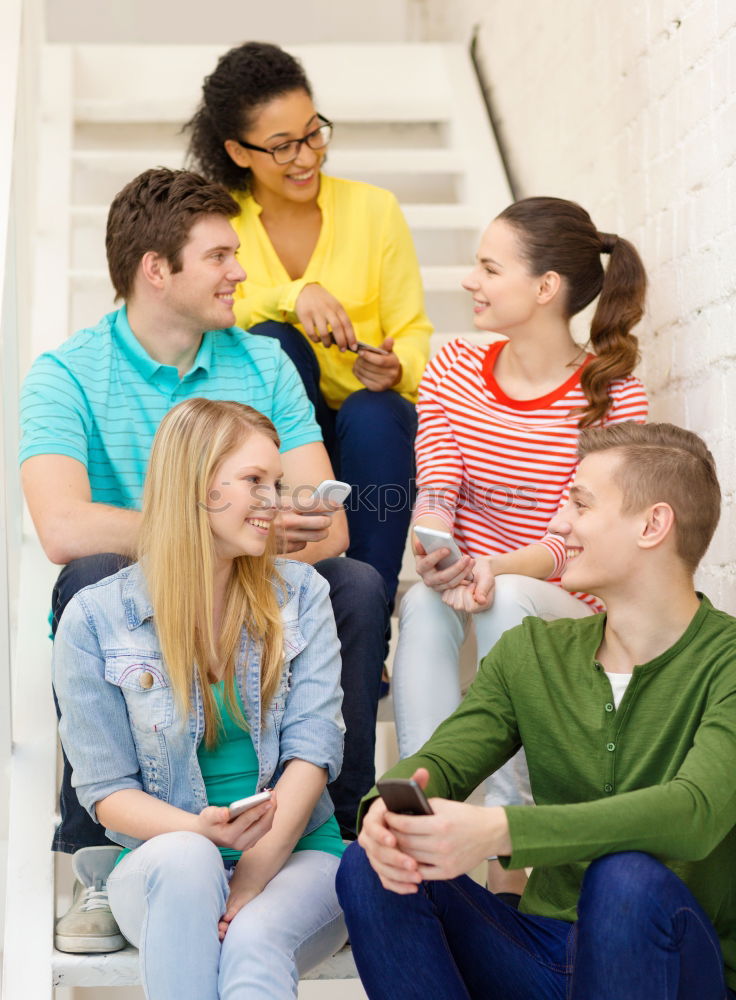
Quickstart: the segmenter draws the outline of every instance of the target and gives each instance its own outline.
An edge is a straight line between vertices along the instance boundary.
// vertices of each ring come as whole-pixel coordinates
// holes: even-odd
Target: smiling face
[[[461,286],[472,294],[475,326],[479,329],[502,333],[507,333],[515,327],[525,324],[533,317],[540,304],[540,278],[531,274],[526,261],[521,254],[517,234],[514,228],[500,219],[495,219],[489,226],[483,235],[476,258],[476,263],[469,275],[463,281]]]
[[[193,328],[200,334],[206,331],[224,329],[234,325],[235,321],[233,306],[235,287],[247,277],[236,257],[240,241],[227,218],[220,215],[205,215],[198,219],[191,228],[188,240],[181,252],[181,270],[173,272],[170,267],[165,267],[164,288],[165,302],[172,315]]]
[[[604,598],[624,589],[636,578],[642,539],[647,525],[647,510],[623,514],[623,492],[614,480],[613,474],[621,460],[621,455],[612,449],[590,454],[580,462],[567,504],[550,523],[550,530],[564,537],[568,559],[562,574],[563,587],[571,592],[588,592]]]
[[[269,197],[281,201],[305,203],[315,200],[319,191],[319,172],[326,155],[326,149],[312,150],[307,143],[301,143],[296,160],[286,164],[277,164],[270,153],[247,149],[231,141],[226,144],[227,152],[238,165],[251,170],[251,191],[261,206]],[[319,127],[321,123],[311,97],[304,90],[294,90],[269,101],[258,111],[240,137],[247,142],[270,150],[287,141],[302,138]]]
[[[226,455],[216,470],[208,490],[206,505],[217,558],[226,562],[242,555],[259,556],[264,554],[273,523],[279,508],[282,472],[280,456],[276,444],[263,434],[254,431],[237,447]]]

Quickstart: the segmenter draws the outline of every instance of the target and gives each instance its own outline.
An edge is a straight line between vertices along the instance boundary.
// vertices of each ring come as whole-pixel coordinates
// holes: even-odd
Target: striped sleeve
[[[52,355],[44,354],[35,361],[23,384],[20,402],[21,436],[19,458],[21,464],[29,458],[43,454],[64,455],[75,459],[87,466],[90,416],[84,392],[74,377],[60,361]]]
[[[454,435],[448,415],[441,401],[439,391],[444,374],[454,366],[457,355],[456,342],[452,341],[442,349],[429,363],[420,382],[417,408],[418,418],[418,428],[415,445],[418,490],[413,519],[429,514],[442,518],[452,530],[463,477],[464,464],[462,454]]]
[[[645,389],[640,380],[634,376],[629,376],[625,378],[613,380],[610,387],[611,406],[603,421],[604,424],[632,421],[643,424],[647,422],[648,412],[648,402]]]

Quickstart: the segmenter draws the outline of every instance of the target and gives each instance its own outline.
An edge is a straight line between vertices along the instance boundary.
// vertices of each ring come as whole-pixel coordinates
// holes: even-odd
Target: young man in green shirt
[[[567,589],[594,593],[606,601],[606,614],[550,623],[531,618],[508,632],[486,657],[463,703],[418,752],[389,771],[390,777],[413,777],[430,794],[433,817],[391,814],[374,790],[363,803],[360,841],[346,852],[337,880],[359,972],[370,998],[417,997],[570,1000],[724,1000],[736,984],[736,621],[694,591],[693,575],[719,521],[720,493],[712,456],[698,436],[668,424],[621,424],[581,433],[579,466],[569,501],[550,526],[565,538],[568,560],[562,579]],[[536,806],[484,808],[464,802],[472,790],[524,744]],[[518,910],[463,875],[492,854],[512,868],[534,868]]]

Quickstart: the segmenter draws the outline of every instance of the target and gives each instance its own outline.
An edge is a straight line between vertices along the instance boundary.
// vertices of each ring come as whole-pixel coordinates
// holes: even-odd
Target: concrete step
[[[460,174],[466,167],[466,156],[457,150],[432,148],[341,149],[335,144],[331,144],[329,150],[329,162],[330,172],[339,176],[346,176],[358,171],[374,172],[441,173]],[[73,165],[108,173],[134,175],[144,170],[153,163],[175,167],[183,166],[184,145],[177,147],[173,146],[150,149],[128,149],[123,152],[117,149],[99,148],[75,148],[72,152]]]
[[[420,268],[425,291],[455,292],[461,289],[460,282],[468,274],[468,268],[461,266],[430,266]],[[79,268],[73,267],[69,272],[70,279],[76,287],[93,287],[103,284],[109,286],[109,278],[107,270],[100,268]]]
[[[413,228],[412,233],[418,258],[422,266],[439,268],[456,267],[457,271],[450,273],[446,271],[446,280],[454,282],[469,271],[478,245],[478,233],[475,227],[462,228]],[[107,208],[91,211],[82,208],[74,214],[73,225],[69,236],[71,251],[71,264],[73,268],[84,272],[104,269],[105,255],[104,237]]]
[[[93,955],[76,955],[53,950],[52,961],[53,985],[60,987],[115,987],[134,986],[140,984],[139,951],[130,944],[116,953]],[[302,980],[343,980],[358,978],[350,946],[346,945],[335,954],[305,975]]]
[[[364,181],[392,190],[401,203],[452,203],[459,201],[462,177],[467,165],[465,155],[457,151],[445,149],[405,149],[367,150],[330,148],[326,171],[335,176]],[[72,201],[77,204],[109,204],[116,193],[133,177],[152,166],[184,167],[185,163],[185,149],[169,148],[145,149],[123,153],[118,150],[83,149],[72,151]]]
[[[164,151],[168,150],[183,151],[189,138],[182,130],[183,121],[113,121],[107,122],[75,121],[71,138],[74,150],[117,151],[122,155],[135,150]],[[330,114],[335,126],[331,149],[349,150],[412,149],[418,148],[439,150],[448,148],[449,135],[446,123],[421,121],[347,121]]]
[[[425,267],[421,268],[425,291],[425,306],[428,315],[437,331],[450,331],[465,328],[472,329],[472,317],[468,293],[461,288],[460,281],[468,272],[468,266],[450,267]],[[114,293],[106,270],[99,268],[72,268],[69,273],[71,308],[71,328],[76,329],[95,324],[103,314],[114,308]]]
[[[390,45],[350,44],[290,46],[288,50],[302,59],[319,106],[327,116],[339,121],[366,122],[448,122],[453,112],[449,71],[453,48],[467,61],[463,47],[434,44],[400,44]],[[188,120],[199,101],[201,80],[209,73],[227,46],[165,46],[85,45],[74,47],[74,116],[77,121],[102,123],[117,122],[183,122]]]
[[[365,182],[391,190],[402,204],[415,203],[433,204],[454,203],[459,200],[462,186],[460,169],[412,171],[385,161],[377,155],[366,159],[362,166],[358,166],[359,156],[349,156],[355,166],[343,170],[338,161],[346,158],[336,156],[334,164],[331,156],[327,174]],[[118,163],[114,153],[111,162],[100,168],[101,161],[87,159],[75,162],[72,177],[72,201],[78,205],[109,205],[115,195],[126,183],[143,170],[157,166],[176,168],[183,166],[184,156],[166,160],[145,155]],[[401,160],[409,160],[408,155]]]
[[[439,230],[470,229],[474,230],[485,228],[490,219],[483,218],[479,220],[477,212],[472,205],[463,203],[455,204],[411,204],[404,207],[404,213],[411,228]],[[98,204],[73,204],[70,209],[71,220],[73,224],[83,221],[88,224],[97,222],[104,227],[109,205],[96,203]]]

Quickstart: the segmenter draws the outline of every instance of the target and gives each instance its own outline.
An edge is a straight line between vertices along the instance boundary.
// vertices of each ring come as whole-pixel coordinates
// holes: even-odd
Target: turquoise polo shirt
[[[155,432],[166,413],[182,400],[197,397],[246,403],[271,418],[280,436],[282,452],[323,439],[297,370],[275,339],[247,333],[237,327],[205,333],[191,369],[181,378],[176,368],[153,360],[133,334],[124,307],[105,316],[96,327],[77,332],[58,349],[42,354],[33,364],[22,388],[20,412],[21,427],[20,462],[40,454],[66,455],[81,462],[87,469],[93,502],[139,510],[147,464]]]

